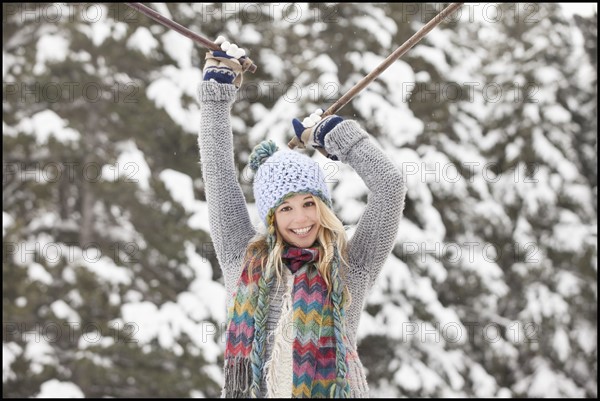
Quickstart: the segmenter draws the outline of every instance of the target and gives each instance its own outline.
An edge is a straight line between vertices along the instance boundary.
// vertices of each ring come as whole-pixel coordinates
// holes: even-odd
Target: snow
[[[586,354],[591,356],[597,352],[597,343],[598,339],[597,334],[597,325],[593,326],[587,322],[580,321],[576,326],[574,331],[577,338],[577,342],[579,346],[583,349]]]
[[[189,302],[181,302],[182,307],[187,308],[191,305],[197,304],[194,308],[189,311],[191,314],[194,309],[197,313],[202,310],[208,316],[223,324],[226,322],[226,310],[224,306],[226,303],[226,292],[224,286],[211,280],[212,276],[212,268],[208,260],[199,256],[192,248],[191,243],[186,243],[186,253],[188,257],[188,262],[196,274],[195,280],[190,284],[189,293],[185,293]],[[201,321],[205,316],[197,316],[196,320]]]
[[[73,129],[68,127],[68,121],[62,118],[52,110],[44,110],[22,120],[17,126],[17,130],[35,136],[38,145],[46,145],[51,136],[60,142],[65,143],[69,141],[75,141],[80,139],[80,133]]]
[[[206,202],[195,199],[193,188],[193,181],[189,175],[170,169],[165,169],[158,176],[163,182],[174,200],[181,204],[187,212],[192,213],[188,221],[190,228],[199,230],[210,231],[209,224],[208,208]]]
[[[418,360],[413,360],[413,366],[420,378],[422,384],[421,389],[424,394],[433,394],[436,388],[444,386],[444,380],[440,376],[440,375],[420,361]]]
[[[204,365],[202,368],[202,372],[206,374],[210,378],[221,386],[223,385],[224,381],[223,369],[219,366],[211,365]],[[201,396],[201,398],[206,398],[202,396]]]
[[[103,281],[116,285],[120,284],[129,285],[132,281],[133,277],[133,273],[128,267],[119,266],[114,263],[113,259],[98,252],[89,251],[84,258],[80,259],[80,263],[91,272],[98,276]],[[81,255],[85,253],[83,252],[78,254]]]
[[[123,319],[125,323],[130,323],[134,322],[138,329],[135,333],[135,339],[144,344],[146,344],[156,337],[159,329],[159,324],[158,309],[156,305],[150,302],[145,301],[143,302],[135,303],[131,302],[123,304],[121,308]]]
[[[94,46],[99,47],[107,38],[111,36],[111,28],[114,24],[113,20],[107,18],[108,14],[108,10],[103,4],[94,4],[94,7],[88,7],[85,13],[81,14],[88,20],[84,23],[79,25],[79,29],[87,35],[91,39]]]
[[[47,340],[50,336],[42,335],[38,332],[31,332],[22,334],[27,341],[24,352],[24,357],[30,361],[30,369],[33,374],[40,374],[43,370],[45,365],[54,366],[58,364],[58,358],[54,349]]]
[[[53,280],[52,276],[47,271],[43,266],[38,263],[33,262],[28,265],[27,270],[28,275],[31,280],[39,282],[48,286],[52,284]]]
[[[154,9],[159,13],[167,18],[172,19],[173,19],[166,3],[156,2],[155,3],[151,3]]]
[[[525,309],[519,314],[522,321],[532,321],[537,325],[541,324],[544,318],[553,318],[565,323],[570,320],[569,311],[569,306],[564,299],[560,295],[553,292],[546,286],[540,283],[534,283],[526,289],[525,295],[527,303]]]
[[[457,350],[448,350],[443,358],[440,358],[445,374],[449,381],[450,386],[454,391],[459,392],[465,386],[465,381],[460,372],[465,369],[464,359],[462,357],[461,353]],[[431,352],[436,352],[435,350],[431,349]]]
[[[590,17],[597,13],[597,3],[559,3],[562,8],[564,13],[569,16],[576,14],[587,17]]]
[[[389,48],[392,43],[392,37],[396,32],[396,24],[385,15],[383,10],[374,8],[368,10],[377,15],[371,16],[361,16],[357,17],[352,20],[354,26],[361,28],[375,36],[380,45],[385,49]],[[381,24],[385,26],[380,26]]]
[[[341,164],[335,164],[330,161],[324,166],[319,167],[324,168],[335,167],[334,173],[329,181],[337,181],[337,185],[331,194],[334,205],[345,205],[337,215],[345,224],[356,224],[363,212],[366,206],[365,202],[359,199],[367,195],[368,189],[362,180],[356,180],[356,172],[352,170],[349,166]]]
[[[416,118],[409,106],[409,99],[415,87],[415,75],[411,67],[403,61],[396,61],[387,68],[371,85],[368,90],[363,90],[353,100],[353,106],[366,118],[372,119],[380,124],[381,132],[388,137],[395,147],[401,148],[404,144],[413,142],[423,132],[424,126],[423,122]],[[363,70],[365,74],[370,72],[380,65],[384,58],[371,52],[360,53],[356,52],[350,52],[348,58],[355,67]],[[384,85],[392,90],[386,90],[381,84],[386,84]]]
[[[141,300],[141,297],[128,293],[121,308],[122,320],[116,321],[122,324],[135,324],[136,330],[134,334],[136,340],[143,344],[147,344],[154,339],[158,339],[159,345],[176,353],[182,352],[177,340],[182,333],[186,333],[190,337],[197,348],[202,350],[204,356],[209,362],[214,363],[223,350],[222,338],[216,337],[223,334],[226,317],[226,292],[224,286],[212,280],[212,269],[208,260],[202,258],[196,253],[192,244],[186,241],[185,247],[189,265],[195,273],[195,278],[187,290],[178,294],[176,302],[166,302],[159,307],[151,302]],[[211,321],[218,322],[216,326]]]
[[[108,233],[114,244],[111,249],[114,249],[114,255],[118,253],[129,262],[137,256],[137,252],[147,248],[147,243],[142,236],[137,230],[131,221],[131,216],[129,211],[115,205],[111,205],[109,213],[114,220],[115,225],[107,226],[106,221],[96,221],[95,228],[99,231]],[[96,203],[94,212],[100,215],[105,215],[107,212],[101,203]],[[128,177],[132,175],[128,170],[132,170],[129,165],[126,170],[128,171]],[[128,181],[134,182],[132,178],[125,179]]]
[[[393,378],[394,382],[398,384],[402,388],[410,392],[417,392],[422,386],[421,377],[416,373],[414,368],[408,364],[404,362],[399,370],[395,373]]]
[[[479,398],[488,397],[494,397],[496,394],[497,384],[495,378],[486,372],[484,368],[479,364],[471,361],[472,364],[470,370],[469,375],[469,379],[473,382],[479,384],[474,387],[475,392],[475,396]]]
[[[387,303],[383,303],[381,312],[376,316],[375,320],[377,323],[376,327],[384,327],[383,333],[393,339],[405,340],[407,335],[406,330],[410,325],[409,316],[402,307]],[[375,330],[374,333],[381,334],[382,334],[379,329],[379,333]]]
[[[556,104],[545,107],[543,113],[545,120],[555,124],[567,123],[571,121],[572,119],[571,113],[561,106],[557,104]]]
[[[523,148],[524,142],[522,138],[517,138],[516,140],[508,144],[505,151],[505,154],[508,161],[511,161],[517,158],[521,152],[522,148]]]
[[[377,329],[380,323],[380,319],[377,319],[364,311],[361,316],[359,327],[357,331],[357,339],[362,339],[370,335],[376,335],[380,333]]]
[[[493,244],[487,243],[483,243],[476,241],[466,239],[462,243],[460,258],[460,267],[472,274],[477,275],[484,287],[488,289],[493,294],[502,297],[508,294],[510,289],[504,281],[502,269],[496,262],[499,258],[494,252],[494,248]]]
[[[153,51],[157,48],[159,43],[153,36],[147,28],[143,27],[138,27],[134,33],[130,36],[126,44],[127,49],[138,50],[147,57],[151,55]]]
[[[420,167],[422,179],[427,182],[432,192],[442,198],[453,195],[460,197],[467,197],[466,182],[459,172],[459,166],[456,165],[444,154],[432,147],[420,148],[424,150]]]
[[[283,61],[278,54],[271,49],[267,48],[262,48],[259,50],[260,54],[260,58],[263,62],[263,69],[266,74],[274,79],[278,79],[284,77],[285,65]]]
[[[195,313],[199,313],[197,307],[206,308],[207,304],[190,301],[191,297],[186,293],[181,293],[177,303],[167,302],[158,307],[153,303],[146,301],[135,303],[127,303],[121,306],[121,310],[124,323],[135,324],[136,330],[133,337],[142,344],[147,344],[156,338],[160,346],[176,353],[181,352],[180,345],[175,341],[182,333],[186,333],[193,342],[195,346],[202,350],[204,358],[211,363],[215,363],[222,350],[214,339],[219,332],[219,328],[205,320],[198,321],[187,315],[192,309]],[[204,299],[207,303],[216,303],[214,298],[210,300]],[[224,309],[224,296],[220,305]]]
[[[68,54],[70,43],[67,39],[59,34],[47,34],[41,36],[36,45],[36,63],[33,69],[34,74],[41,75],[47,71],[46,63],[56,63],[64,61]]]
[[[582,184],[576,183],[566,183],[565,187],[563,192],[565,197],[567,197],[569,201],[575,203],[584,210],[587,215],[592,216],[595,212],[593,206],[597,201],[596,196],[593,195],[589,187]]]
[[[276,143],[279,149],[287,148],[287,143],[291,140],[289,136],[292,132],[291,118],[283,120],[281,116],[298,116],[302,115],[299,108],[298,102],[289,101],[298,97],[298,93],[292,94],[288,94],[288,92],[303,92],[301,86],[296,86],[290,86],[285,94],[277,99],[270,112],[254,125],[247,134],[250,148],[252,148],[264,139],[271,139]],[[301,77],[299,77],[296,82],[300,81]],[[297,87],[301,89],[296,91]]]
[[[114,23],[112,37],[117,41],[121,40],[126,35],[129,28],[129,26],[126,22],[118,22]]]
[[[486,199],[474,205],[473,210],[475,215],[490,222],[492,226],[498,229],[503,228],[510,230],[512,223],[504,208],[497,202],[491,199]],[[496,256],[489,256],[487,257],[497,261]],[[493,246],[491,243],[489,246]]]
[[[73,307],[78,308],[84,305],[84,303],[83,299],[79,290],[74,288],[70,291],[67,294],[66,298]],[[108,297],[112,297],[112,293],[111,295]]]
[[[551,66],[543,66],[536,68],[534,72],[536,83],[539,83],[541,85],[546,86],[550,84],[553,84],[561,79],[562,79],[561,73],[555,68]]]
[[[566,181],[573,181],[577,178],[578,174],[577,168],[572,163],[566,159],[560,151],[545,137],[540,129],[536,128],[533,131],[533,147],[540,158],[547,162],[550,166],[556,166],[557,171],[563,176]]]
[[[258,31],[252,26],[247,24],[242,26],[240,30],[240,37],[243,37],[246,43],[255,45],[259,45],[263,38],[262,34]],[[252,58],[252,54],[250,54],[250,50],[255,50],[253,49],[245,49],[248,57]],[[300,25],[297,26],[300,27]]]
[[[411,57],[421,57],[426,61],[437,67],[442,75],[447,75],[450,71],[450,67],[447,62],[443,50],[422,44],[415,45],[415,47],[411,49]]]
[[[85,395],[77,385],[71,382],[66,382],[55,379],[51,379],[41,384],[41,388],[40,392],[35,398],[85,398]]]
[[[536,398],[559,397],[557,398],[568,397],[580,398],[585,397],[585,391],[577,386],[573,381],[562,373],[554,370],[544,361],[537,357],[533,364],[538,366],[534,373],[530,376],[523,379],[515,385],[515,391],[526,393],[527,397]]]
[[[59,220],[56,214],[49,212],[43,212],[32,218],[29,223],[28,228],[33,231],[41,230],[56,226]],[[44,232],[41,232],[39,236],[40,242],[33,245],[32,248],[24,248],[27,249],[31,249],[35,248],[37,250],[41,249],[46,259],[54,260],[58,257],[46,251],[48,246],[53,247],[53,248],[59,246],[58,244],[55,245],[52,237]],[[61,252],[54,252],[59,254]]]
[[[552,231],[553,235],[552,240],[552,245],[556,250],[566,252],[576,252],[586,245],[590,244],[596,240],[593,237],[595,228],[586,225],[566,223],[558,223],[552,227]]]
[[[173,30],[168,30],[162,37],[163,47],[172,59],[176,61],[178,66],[182,69],[186,69],[191,67],[192,53],[194,42],[188,38]]]
[[[316,57],[310,61],[309,66],[312,68],[318,68],[321,73],[329,73],[334,74],[337,78],[338,69],[337,65],[333,61],[329,55],[325,54],[321,54]]]
[[[400,293],[408,288],[412,282],[412,277],[411,272],[407,264],[393,255],[390,255],[386,261],[382,269],[380,278],[377,282],[376,286],[389,291],[389,293],[394,294]]]
[[[50,306],[50,308],[56,317],[60,319],[65,320],[70,324],[80,324],[81,320],[80,315],[63,300],[55,300]]]
[[[173,199],[180,203],[186,211],[190,211],[194,208],[195,200],[193,189],[193,183],[191,178],[189,175],[181,173],[171,169],[165,169],[160,173],[159,177],[163,182],[169,191]]]
[[[12,364],[23,351],[21,347],[15,342],[9,342],[3,341],[3,350],[2,354],[3,362],[3,383],[5,383],[9,380],[13,380],[17,377],[15,373],[11,368]]]
[[[198,106],[193,105],[184,108],[182,104],[182,97],[184,94],[194,99],[196,98],[196,91],[201,79],[201,73],[195,68],[189,66],[184,68],[179,69],[174,66],[170,65],[163,68],[160,78],[156,79],[147,87],[146,92],[148,98],[154,101],[156,107],[163,108],[175,122],[181,126],[187,133],[197,134],[199,128],[200,118],[199,110]]]
[[[185,246],[185,250],[189,265],[194,270],[195,274],[197,280],[200,280],[200,282],[207,282],[212,280],[212,268],[209,263],[207,259],[203,258],[197,253],[195,251],[194,247],[191,243],[186,241]]]
[[[556,352],[558,359],[562,362],[566,361],[571,351],[570,346],[568,335],[563,328],[558,328],[554,334],[553,341],[553,347]]]
[[[116,181],[121,180],[127,183],[136,183],[142,190],[149,190],[149,181],[151,174],[150,168],[145,160],[144,154],[138,148],[133,140],[129,140],[119,144],[120,153],[115,165],[106,165],[102,166],[101,175],[102,179],[108,181]]]

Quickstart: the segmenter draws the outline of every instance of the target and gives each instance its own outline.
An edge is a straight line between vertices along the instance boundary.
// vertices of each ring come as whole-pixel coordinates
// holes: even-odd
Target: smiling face
[[[308,248],[315,242],[320,226],[316,205],[311,194],[299,194],[285,200],[275,211],[275,221],[278,232],[288,244],[302,248]]]

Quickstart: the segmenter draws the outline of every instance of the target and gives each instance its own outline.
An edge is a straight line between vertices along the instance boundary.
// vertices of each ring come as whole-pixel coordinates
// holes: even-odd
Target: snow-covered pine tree
[[[359,120],[404,172],[408,186],[407,203],[396,246],[366,306],[359,332],[359,349],[374,396],[597,396],[597,245],[597,122],[597,18],[564,19],[557,6],[537,4],[499,4],[464,5],[460,16],[445,21],[338,113]],[[217,396],[221,378],[221,338],[225,307],[219,268],[211,249],[197,150],[198,107],[194,97],[205,52],[183,37],[122,5],[95,4],[81,5],[3,5],[4,100],[3,105],[3,305],[4,397],[61,394],[93,396]],[[152,4],[158,11],[210,39],[222,33],[247,49],[260,70],[248,75],[232,112],[237,164],[246,198],[252,203],[251,183],[243,169],[252,146],[267,137],[284,146],[292,136],[291,119],[332,103],[445,6],[439,3],[363,4]],[[351,168],[316,155],[332,187],[336,212],[348,226],[357,223],[368,193]]]

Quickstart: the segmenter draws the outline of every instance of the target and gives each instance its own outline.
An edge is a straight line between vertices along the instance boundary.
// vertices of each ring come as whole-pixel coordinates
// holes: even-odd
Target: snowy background
[[[590,4],[578,7],[538,3],[466,3],[338,113],[357,120],[403,172],[409,192],[395,247],[365,305],[359,331],[359,350],[374,397],[597,397],[597,10]],[[226,292],[210,238],[197,141],[199,110],[196,95],[205,50],[122,4],[3,4],[3,397],[213,397],[221,394]],[[238,176],[255,223],[259,223],[246,164],[253,145],[268,137],[284,147],[292,136],[291,119],[330,105],[443,8],[442,4],[149,3],[155,10],[210,39],[222,34],[244,47],[259,68],[256,74],[247,74],[232,112]],[[336,211],[351,233],[366,204],[367,188],[351,168],[314,154],[332,189]]]

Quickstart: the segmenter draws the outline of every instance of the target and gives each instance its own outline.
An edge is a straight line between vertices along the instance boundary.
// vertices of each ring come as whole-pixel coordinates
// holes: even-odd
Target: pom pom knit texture
[[[352,301],[346,312],[347,335],[352,348],[347,351],[354,356],[349,363],[348,377],[350,384],[350,397],[369,397],[364,369],[356,352],[356,335],[365,300],[393,247],[403,209],[406,189],[400,172],[367,135],[355,121],[344,121],[336,126],[325,138],[326,150],[351,166],[363,180],[370,191],[367,205],[352,237],[348,243],[348,271],[345,283],[350,293]],[[215,250],[224,278],[227,294],[227,306],[231,305],[233,295],[242,270],[245,251],[249,242],[256,234],[248,213],[246,202],[238,182],[233,153],[233,139],[230,120],[230,110],[237,93],[236,86],[211,82],[202,82],[199,89],[201,112],[199,143],[202,172],[209,211],[209,222]],[[286,285],[274,285],[269,295],[269,310],[266,318],[267,334],[265,360],[270,360],[274,342],[273,337],[281,312]],[[260,393],[265,396],[267,386],[264,377]]]

